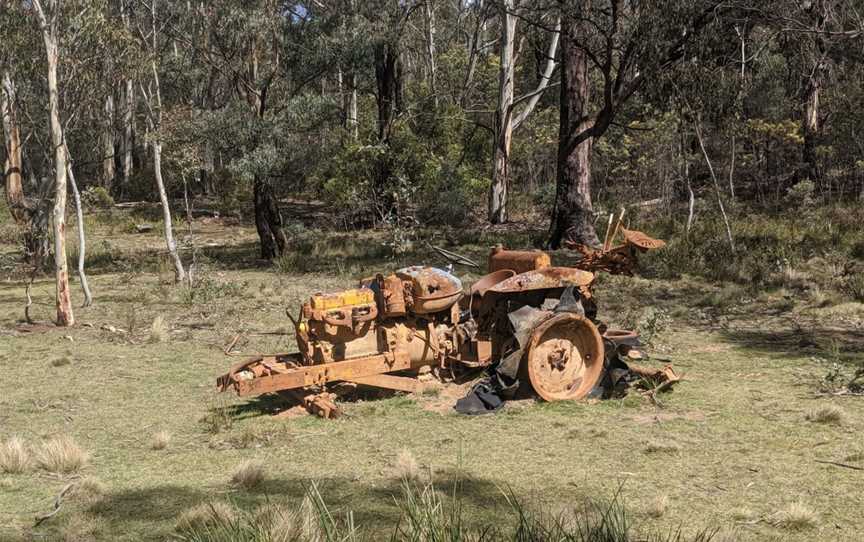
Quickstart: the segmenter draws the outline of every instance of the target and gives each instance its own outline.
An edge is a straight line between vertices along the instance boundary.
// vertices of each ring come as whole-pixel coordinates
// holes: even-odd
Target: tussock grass
[[[391,466],[392,470],[392,474],[394,477],[404,481],[418,481],[421,477],[421,470],[418,461],[410,450],[406,449],[402,449],[397,455]]]
[[[825,405],[820,407],[812,409],[805,414],[805,419],[814,423],[834,425],[842,425],[845,421],[847,416],[844,410],[834,405]]]
[[[71,492],[72,495],[87,502],[93,502],[98,500],[105,494],[106,490],[105,484],[97,478],[90,476],[85,476],[76,482]]]
[[[818,524],[818,516],[813,510],[803,503],[799,501],[788,505],[782,509],[776,514],[775,525],[785,529],[797,531],[815,528]]]
[[[456,493],[451,500],[430,484],[423,486],[405,482],[402,493],[396,500],[400,516],[393,531],[388,536],[379,530],[366,532],[363,525],[355,525],[352,513],[336,516],[332,514],[314,484],[307,491],[307,496],[297,509],[271,503],[258,508],[254,513],[245,513],[223,503],[202,505],[184,513],[178,521],[179,539],[188,542],[354,542],[369,540],[388,540],[395,542],[446,541],[451,542],[636,542],[710,542],[716,531],[706,530],[687,536],[679,529],[666,529],[661,533],[636,533],[631,529],[625,508],[616,498],[607,503],[589,503],[569,514],[552,515],[527,508],[514,494],[506,497],[513,511],[505,521],[491,519],[473,526]]]
[[[30,453],[23,441],[17,437],[12,437],[0,446],[0,472],[11,474],[18,474],[23,473],[29,470],[32,464]]]
[[[670,441],[664,441],[653,439],[646,443],[643,451],[647,454],[676,454],[681,451],[681,447],[678,443]]]
[[[181,533],[186,533],[190,535],[190,540],[206,540],[207,533],[223,528],[227,528],[236,521],[237,515],[235,508],[225,501],[213,501],[197,505],[181,513],[176,522],[175,530]]]
[[[231,480],[231,484],[237,487],[247,490],[253,489],[261,484],[266,477],[264,464],[256,460],[247,460],[240,464],[240,465],[232,476]]]
[[[752,509],[745,507],[740,508],[736,509],[732,512],[732,519],[739,522],[744,522],[751,521],[756,518],[757,514]]]
[[[72,358],[68,354],[63,356],[55,357],[50,362],[53,367],[61,367],[69,365],[72,363]]]
[[[64,542],[94,542],[101,539],[104,539],[103,535],[107,530],[107,521],[103,518],[95,515],[84,513],[75,513],[67,517],[60,529],[60,539]]]
[[[168,447],[172,438],[170,432],[162,430],[153,434],[150,439],[149,445],[150,449],[155,451],[162,450]]]
[[[168,340],[170,333],[167,323],[162,315],[158,315],[154,319],[151,325],[149,339],[151,343],[162,343]]]
[[[669,508],[669,498],[665,495],[658,495],[650,501],[647,507],[646,512],[649,516],[656,519],[664,516]]]
[[[84,450],[70,437],[64,435],[43,442],[36,455],[38,465],[43,469],[52,473],[68,474],[78,472],[89,463],[90,455]]]

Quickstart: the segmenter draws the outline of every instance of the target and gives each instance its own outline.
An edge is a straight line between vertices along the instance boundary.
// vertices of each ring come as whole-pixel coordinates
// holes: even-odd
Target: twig
[[[35,521],[34,528],[39,526],[43,522],[57,514],[61,509],[63,498],[75,484],[74,482],[66,485],[55,498],[54,503],[54,509],[50,512],[37,516]]]
[[[234,337],[229,344],[225,347],[223,351],[224,351],[225,355],[230,355],[234,347],[242,335],[243,333],[241,332],[234,336]]]
[[[844,463],[826,460],[820,460],[816,459],[815,462],[825,464],[846,468],[854,470],[864,471],[864,467],[861,467]]]

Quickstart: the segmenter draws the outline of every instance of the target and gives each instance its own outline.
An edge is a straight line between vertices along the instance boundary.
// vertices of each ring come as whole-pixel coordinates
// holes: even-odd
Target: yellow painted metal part
[[[365,288],[356,288],[334,293],[317,293],[312,296],[310,300],[310,304],[313,310],[328,310],[359,305],[366,305],[374,303],[374,293],[371,289]]]

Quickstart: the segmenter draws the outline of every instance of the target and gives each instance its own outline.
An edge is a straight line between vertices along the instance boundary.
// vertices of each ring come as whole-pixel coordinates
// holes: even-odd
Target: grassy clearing
[[[196,223],[201,257],[197,287],[171,285],[171,265],[164,265],[158,234],[130,234],[97,224],[91,244],[110,243],[110,262],[94,268],[90,279],[97,304],[75,312],[80,325],[72,329],[25,333],[14,330],[22,314],[23,284],[13,276],[0,285],[0,442],[18,435],[36,455],[40,443],[67,434],[92,456],[81,472],[101,481],[104,490],[98,500],[70,494],[60,514],[36,529],[42,535],[61,537],[75,517],[94,520],[99,529],[85,536],[98,540],[163,540],[178,534],[174,528],[183,512],[221,501],[245,526],[273,502],[294,513],[315,482],[333,515],[341,519],[351,510],[356,525],[374,533],[379,525],[387,536],[404,512],[397,503],[404,495],[398,467],[400,452],[409,449],[421,481],[429,474],[445,503],[457,487],[467,529],[514,519],[508,495],[518,495],[528,510],[572,510],[582,502],[619,496],[634,533],[668,532],[682,526],[688,538],[716,526],[742,540],[854,539],[864,528],[860,472],[814,462],[815,458],[861,465],[850,458],[861,452],[864,400],[843,398],[844,424],[811,423],[803,414],[834,399],[814,399],[821,380],[835,364],[847,369],[864,363],[864,305],[850,300],[827,305],[782,287],[757,291],[734,284],[712,284],[687,275],[671,280],[601,277],[596,293],[601,314],[614,325],[639,324],[652,333],[652,351],[671,362],[685,377],[659,408],[636,396],[599,403],[517,404],[492,417],[471,418],[424,408],[448,395],[393,396],[346,404],[343,419],[273,418],[281,403],[273,398],[242,400],[213,393],[213,379],[245,355],[292,350],[294,345],[283,310],[296,307],[312,291],[350,287],[358,278],[408,262],[443,264],[423,251],[395,257],[376,252],[379,234],[308,236],[309,268],[258,268],[255,263],[254,229]],[[55,495],[77,475],[30,472],[0,475],[0,540],[21,538],[31,530],[34,511],[50,511]],[[793,530],[775,521],[777,511],[800,500],[820,518],[811,529]],[[496,234],[458,234],[445,245],[482,261]],[[237,489],[226,482],[247,459],[265,463],[267,476],[252,490]],[[47,276],[34,284],[34,316],[45,323],[54,314],[53,285]],[[165,341],[152,341],[151,330],[157,316],[167,323]],[[150,437],[163,431],[171,435],[169,446],[153,452]],[[665,512],[657,518],[650,512],[658,494],[669,498]],[[565,264],[572,256],[563,252],[552,259]],[[223,349],[238,336],[232,357]],[[5,259],[15,248],[0,244]],[[515,236],[510,245],[528,244]],[[77,281],[72,296],[80,300]]]

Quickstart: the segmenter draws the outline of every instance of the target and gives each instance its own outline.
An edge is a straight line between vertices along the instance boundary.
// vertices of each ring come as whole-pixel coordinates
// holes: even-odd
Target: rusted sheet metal
[[[557,314],[544,321],[533,330],[527,346],[526,363],[529,377],[533,388],[542,398],[548,401],[580,399],[587,395],[599,381],[603,370],[604,350],[603,340],[596,326],[589,320],[579,315],[567,312]]]
[[[462,296],[463,292],[461,280],[446,271],[432,267],[412,266],[396,271],[396,275],[404,280],[403,286],[410,290],[411,308],[413,312],[420,314],[427,314],[437,312],[449,308]]]
[[[621,228],[624,238],[624,243],[615,247],[598,250],[579,244],[565,241],[565,245],[569,248],[576,250],[582,254],[583,258],[577,265],[580,269],[594,272],[603,271],[613,274],[622,274],[631,276],[636,269],[638,262],[637,254],[665,247],[665,242],[651,237],[639,231]],[[609,243],[613,242],[616,234],[609,239]]]
[[[416,392],[420,388],[420,384],[418,380],[414,378],[396,376],[385,374],[353,378],[348,381],[359,384],[387,389],[412,393]]]
[[[667,244],[662,240],[653,238],[640,231],[634,230],[621,229],[626,242],[634,245],[644,250],[651,250],[663,248]]]
[[[229,386],[233,386],[240,396],[260,395],[264,393],[315,386],[320,386],[330,382],[339,381],[403,370],[411,369],[411,360],[406,352],[398,351],[360,358],[324,364],[294,367],[281,372],[268,374],[247,379],[242,376],[242,372],[236,374]],[[225,377],[220,377],[219,386],[225,387]]]
[[[564,287],[571,286],[586,286],[592,283],[594,279],[594,273],[580,269],[565,267],[546,267],[546,268],[530,271],[516,275],[499,283],[492,287],[487,291],[503,294]]]
[[[551,260],[548,254],[539,250],[527,251],[508,250],[499,245],[492,249],[488,258],[488,271],[491,273],[501,270],[511,270],[517,273],[522,273],[537,270],[551,266]]]

